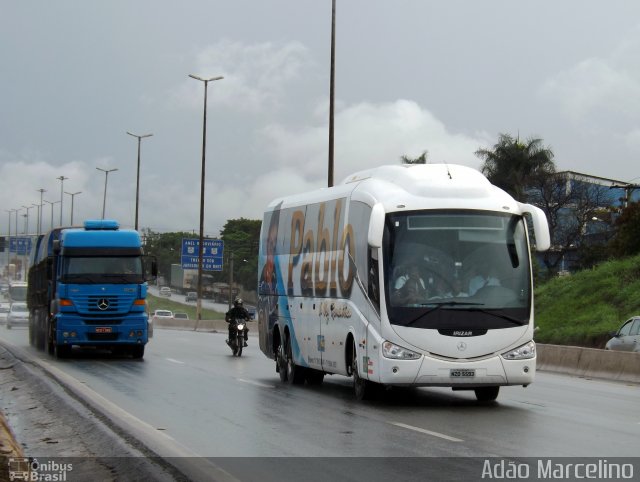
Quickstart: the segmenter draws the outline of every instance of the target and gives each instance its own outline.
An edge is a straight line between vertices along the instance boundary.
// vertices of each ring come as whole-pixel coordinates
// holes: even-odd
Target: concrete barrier
[[[155,322],[154,330],[156,328],[164,328],[184,330],[194,330],[196,325],[196,320],[174,320],[160,319]],[[211,332],[213,331],[226,333],[228,330],[228,324],[223,320],[201,320],[198,325],[198,331],[207,331]],[[251,332],[257,333],[257,321],[249,321],[247,326]]]
[[[622,352],[572,346],[537,344],[537,369],[543,371],[557,372],[577,376],[591,378],[599,378],[640,384],[640,353]],[[154,328],[163,328],[185,330],[195,330],[195,320],[159,320]],[[199,331],[213,331],[226,333],[229,325],[223,320],[201,320],[198,327]],[[246,323],[251,333],[256,334],[258,329],[257,320]]]
[[[578,376],[592,378],[600,378],[625,382],[640,383],[640,353],[622,352],[572,346],[537,344],[537,366],[538,370],[557,372]]]

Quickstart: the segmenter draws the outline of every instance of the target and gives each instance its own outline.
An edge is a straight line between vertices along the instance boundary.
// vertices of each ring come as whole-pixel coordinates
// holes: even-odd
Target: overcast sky
[[[209,84],[205,226],[205,234],[216,236],[227,219],[242,217],[257,219],[272,198],[325,186],[327,173],[331,0],[203,0],[179,2],[162,0],[0,0],[0,232],[7,233],[9,215],[3,211],[40,203],[40,188],[46,201],[60,201],[61,176],[65,176],[64,191],[75,192],[74,221],[101,217],[105,175],[95,168],[119,169],[108,176],[106,217],[118,219],[126,228],[134,225],[137,141],[125,132],[154,135],[142,142],[139,225],[157,231],[198,231],[204,86],[187,74],[225,78]],[[640,3],[636,0],[478,0],[337,0],[336,38],[335,183],[354,171],[383,164],[397,164],[401,155],[417,156],[428,149],[430,162],[457,163],[478,168],[477,148],[493,146],[499,133],[541,138],[554,151],[556,168],[627,181],[640,179]],[[64,194],[63,223],[70,223],[71,196]],[[42,228],[49,229],[52,208],[45,203]],[[29,210],[29,231],[35,231],[37,207]],[[54,208],[54,225],[60,223],[59,203]]]

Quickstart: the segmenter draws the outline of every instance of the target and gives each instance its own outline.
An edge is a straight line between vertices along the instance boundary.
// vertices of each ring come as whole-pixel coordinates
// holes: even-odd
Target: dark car
[[[250,319],[253,320],[255,320],[256,312],[256,307],[254,306],[249,305],[245,305],[245,309],[248,311]]]
[[[195,301],[193,302],[197,301],[197,292],[187,292],[185,298],[185,300],[186,302]]]
[[[612,337],[607,343],[605,347],[606,350],[640,352],[640,316],[636,316],[626,321],[617,332],[611,333]]]

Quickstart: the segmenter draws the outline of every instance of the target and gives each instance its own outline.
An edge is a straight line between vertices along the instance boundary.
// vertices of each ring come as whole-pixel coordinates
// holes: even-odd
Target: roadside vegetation
[[[610,337],[609,333],[618,329],[625,320],[632,316],[640,314],[640,255],[605,262],[592,269],[584,270],[568,276],[554,278],[538,285],[535,294],[535,306],[537,331],[535,336],[536,342],[602,348]]]
[[[196,305],[195,303],[187,305],[171,300],[172,298],[158,297],[148,294],[147,299],[149,313],[151,314],[158,309],[165,309],[174,312],[181,312],[188,313],[189,319],[196,320]],[[224,319],[224,314],[213,310],[202,308],[202,320],[217,320]]]

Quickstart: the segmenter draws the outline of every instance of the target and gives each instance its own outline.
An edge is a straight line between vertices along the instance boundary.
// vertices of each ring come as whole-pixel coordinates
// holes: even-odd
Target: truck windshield
[[[529,323],[531,300],[531,279],[528,246],[524,221],[521,216],[481,211],[416,211],[388,214],[383,244],[386,304],[390,322],[397,325],[431,329],[484,328],[489,329],[519,326]]]
[[[85,284],[102,283],[125,284],[139,283],[143,282],[143,274],[142,261],[140,256],[75,256],[64,258],[62,268],[61,281],[67,283]]]

